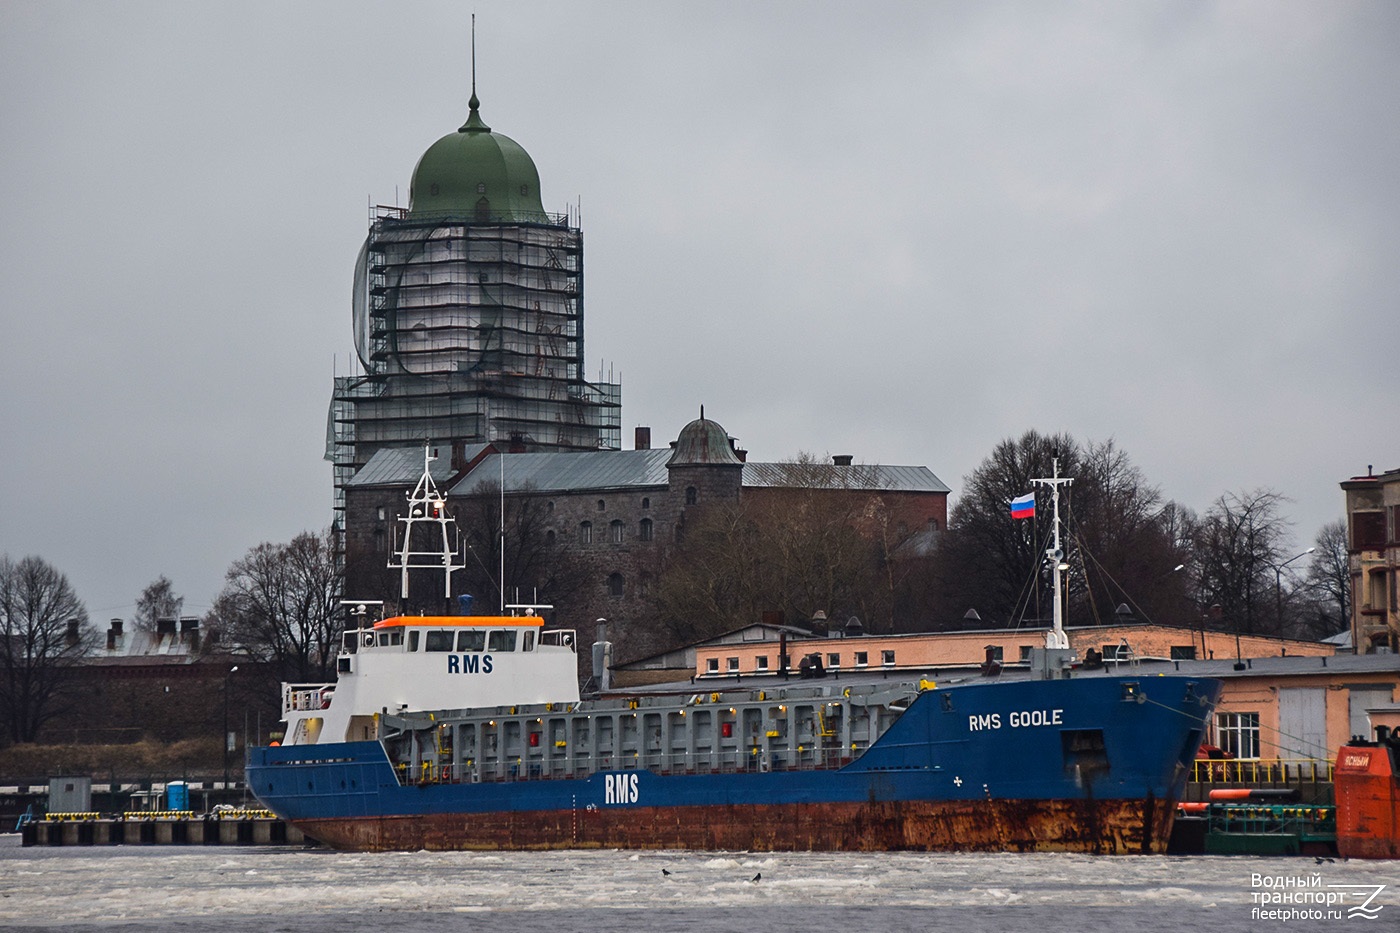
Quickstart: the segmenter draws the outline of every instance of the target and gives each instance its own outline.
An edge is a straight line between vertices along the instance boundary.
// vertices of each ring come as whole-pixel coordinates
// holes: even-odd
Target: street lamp
[[[1279,627],[1279,634],[1282,634],[1283,622],[1281,587],[1281,578],[1283,569],[1290,563],[1316,551],[1316,547],[1314,546],[1278,565],[1274,568],[1276,572],[1276,603],[1277,623]]]
[[[223,704],[223,747],[224,788],[227,793],[230,777],[230,762],[229,757],[231,741],[228,725],[229,719],[229,694],[231,675],[238,670],[238,665],[233,665],[225,676]]]

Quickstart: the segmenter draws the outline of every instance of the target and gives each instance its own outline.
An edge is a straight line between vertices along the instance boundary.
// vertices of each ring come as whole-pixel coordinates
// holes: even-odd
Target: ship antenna
[[[401,598],[407,600],[409,593],[409,570],[414,569],[442,569],[444,576],[444,599],[451,599],[451,574],[465,566],[455,522],[447,512],[445,498],[432,479],[430,465],[433,459],[430,443],[424,440],[424,471],[415,488],[408,496],[408,515],[397,519],[404,524],[400,546],[395,547],[387,567],[401,569]],[[435,537],[439,543],[435,549],[414,550],[416,525],[437,525]]]
[[[1059,456],[1052,456],[1052,478],[1032,478],[1033,483],[1049,486],[1052,494],[1053,514],[1053,540],[1051,548],[1045,551],[1053,569],[1054,591],[1053,627],[1046,637],[1046,649],[1066,649],[1070,647],[1063,625],[1063,572],[1068,568],[1064,561],[1064,552],[1062,546],[1059,506],[1060,486],[1072,484],[1073,478],[1060,477],[1058,468]]]

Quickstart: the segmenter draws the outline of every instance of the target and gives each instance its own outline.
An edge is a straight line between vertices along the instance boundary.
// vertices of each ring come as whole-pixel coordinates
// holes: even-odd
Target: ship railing
[[[474,759],[438,766],[420,765],[417,783],[457,783],[539,781],[586,778],[600,772],[643,770],[665,775],[694,775],[829,770],[839,769],[851,761],[851,754],[838,747],[769,750],[757,747],[744,747],[694,753],[630,752],[578,756],[572,759],[536,759],[514,758],[501,761],[480,762]],[[400,765],[400,781],[407,779],[408,773]]]
[[[282,704],[284,713],[328,709],[335,687],[335,683],[319,683],[317,684],[283,684]]]
[[[1334,761],[1327,759],[1301,758],[1274,758],[1270,759],[1198,759],[1194,761],[1190,778],[1191,783],[1208,784],[1240,784],[1256,786],[1289,785],[1300,783],[1323,783],[1332,781]]]

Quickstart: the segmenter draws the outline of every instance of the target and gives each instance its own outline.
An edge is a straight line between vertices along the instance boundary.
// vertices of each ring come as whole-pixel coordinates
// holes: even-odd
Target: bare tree
[[[1199,594],[1205,606],[1219,607],[1219,615],[1226,628],[1247,633],[1278,634],[1282,628],[1275,609],[1276,568],[1280,565],[1288,534],[1288,524],[1279,511],[1285,497],[1271,490],[1262,490],[1223,494],[1205,514],[1197,527],[1194,541]]]
[[[136,628],[149,632],[155,630],[157,622],[162,619],[178,619],[184,599],[174,592],[173,583],[162,574],[158,579],[149,584],[137,599],[134,620]]]
[[[659,623],[671,643],[705,637],[761,617],[765,611],[779,611],[788,619],[805,620],[821,609],[835,620],[857,615],[872,632],[892,629],[892,608],[898,583],[889,557],[900,541],[891,528],[891,517],[878,491],[878,466],[835,467],[806,453],[780,467],[761,496],[748,496],[738,502],[712,505],[687,514],[685,532],[660,574],[653,595]]]
[[[315,534],[306,531],[287,544],[261,543],[235,562],[226,573],[226,583],[211,613],[211,624],[222,627],[228,640],[243,646],[254,658],[273,664],[286,680],[325,680],[330,676],[338,650],[342,615],[338,610],[339,583],[329,533]]]
[[[1339,519],[1322,526],[1315,539],[1316,550],[1307,569],[1305,586],[1311,597],[1309,608],[1302,621],[1300,634],[1305,637],[1324,638],[1339,633],[1349,625],[1351,616],[1351,584],[1348,553],[1347,527],[1344,519]]]
[[[1052,475],[1053,462],[1058,456],[1060,473],[1075,480],[1062,494],[1061,515],[1069,531],[1063,542],[1071,569],[1066,580],[1071,620],[1109,622],[1120,602],[1150,618],[1185,615],[1184,582],[1171,572],[1186,554],[1180,538],[1181,511],[1172,503],[1163,504],[1159,491],[1112,441],[1081,444],[1067,434],[1045,435],[1029,430],[1018,439],[1002,441],[965,481],[965,489],[954,508],[936,572],[941,579],[943,621],[950,622],[972,607],[986,620],[1048,619],[1053,610],[1049,597],[1053,584],[1045,557],[1053,532],[1048,504],[1041,493],[1034,520],[1011,520],[1008,501],[1035,489],[1032,480]]]
[[[14,742],[34,741],[44,724],[62,711],[62,694],[72,677],[75,662],[91,648],[94,637],[87,627],[88,614],[64,575],[39,557],[30,556],[15,563],[8,556],[0,557],[0,705],[8,738]]]
[[[1079,444],[1067,434],[1045,435],[1029,430],[1018,439],[1003,440],[964,481],[964,488],[950,515],[948,531],[940,556],[939,572],[943,579],[945,623],[961,616],[965,609],[974,609],[985,619],[1008,620],[1028,605],[1038,617],[1039,577],[1046,542],[1040,516],[1030,521],[1014,521],[1009,518],[1008,502],[1032,490],[1032,478],[1050,476],[1054,454],[1059,454],[1061,474],[1077,477],[1083,472]]]
[[[495,609],[504,593],[506,604],[522,600],[565,606],[590,578],[579,560],[565,548],[555,546],[548,536],[549,516],[546,499],[528,486],[504,499],[504,522],[499,485],[493,481],[483,483],[472,496],[458,503],[453,510],[466,546],[465,568],[457,574],[453,592],[472,594],[483,610]],[[503,565],[505,574],[504,587],[500,578]]]

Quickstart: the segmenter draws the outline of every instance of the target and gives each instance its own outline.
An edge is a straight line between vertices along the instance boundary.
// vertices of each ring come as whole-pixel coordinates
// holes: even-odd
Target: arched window
[[[613,520],[609,526],[609,539],[612,544],[621,544],[623,541],[623,536],[624,526],[622,521],[618,520]]]
[[[599,498],[596,503],[598,511],[605,511],[606,506],[605,504],[605,500]]]
[[[586,545],[592,543],[592,524],[588,521],[580,522],[579,529],[579,536],[580,544]]]
[[[555,546],[556,542],[556,532],[553,530],[547,530],[545,536],[545,546],[551,548]]]
[[[641,501],[641,508],[645,510],[650,508],[650,504],[649,497],[643,497]]]
[[[622,597],[624,594],[624,581],[622,575],[618,573],[611,573],[607,579],[607,587],[609,596],[614,597]]]
[[[653,521],[649,518],[640,520],[638,537],[640,541],[648,542],[653,540]]]
[[[688,505],[695,505],[698,501],[698,491],[695,487],[691,486],[686,488],[685,497],[685,503]]]

